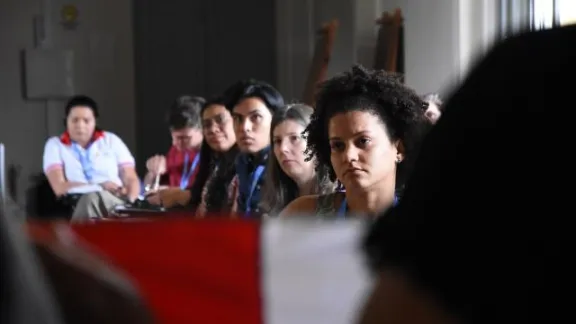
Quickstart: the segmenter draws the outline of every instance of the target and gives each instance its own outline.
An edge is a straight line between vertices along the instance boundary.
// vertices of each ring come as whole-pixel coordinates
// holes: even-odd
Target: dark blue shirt
[[[249,154],[243,153],[239,154],[236,160],[236,170],[239,182],[238,209],[238,214],[243,214],[247,217],[257,217],[260,213],[258,205],[259,205],[261,197],[261,188],[264,182],[266,164],[267,164],[270,147],[269,147],[255,154]],[[253,186],[254,178],[258,176],[257,172],[258,168],[263,169],[260,175],[254,184],[254,190],[251,195],[251,190]]]

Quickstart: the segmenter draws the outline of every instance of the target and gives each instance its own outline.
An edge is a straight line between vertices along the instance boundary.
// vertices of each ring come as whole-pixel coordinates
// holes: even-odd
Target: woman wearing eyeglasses
[[[202,109],[201,114],[204,140],[200,152],[200,162],[196,179],[190,190],[185,191],[180,194],[161,194],[162,205],[166,207],[183,206],[190,206],[195,212],[195,217],[204,217],[217,214],[232,214],[236,208],[236,200],[238,195],[235,162],[238,152],[231,114],[226,107],[222,98],[216,98],[207,102]]]

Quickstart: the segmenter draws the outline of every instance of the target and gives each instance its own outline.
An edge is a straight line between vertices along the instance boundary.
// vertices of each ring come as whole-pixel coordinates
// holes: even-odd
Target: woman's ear
[[[405,147],[402,141],[400,140],[399,140],[395,142],[395,146],[397,151],[396,156],[396,162],[399,163],[403,161],[405,157]]]

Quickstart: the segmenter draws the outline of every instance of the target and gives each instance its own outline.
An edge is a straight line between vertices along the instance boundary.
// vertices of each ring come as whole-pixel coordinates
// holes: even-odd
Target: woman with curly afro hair
[[[397,201],[420,142],[429,124],[424,115],[426,104],[416,92],[401,83],[399,76],[380,71],[368,70],[361,66],[354,66],[350,71],[337,76],[323,83],[316,98],[316,105],[312,120],[306,130],[308,159],[314,159],[318,168],[328,168],[331,180],[340,182],[341,190],[327,195],[310,195],[297,198],[283,210],[282,215],[307,214],[314,214],[321,217],[338,217],[343,218],[350,215],[376,215],[394,205]]]

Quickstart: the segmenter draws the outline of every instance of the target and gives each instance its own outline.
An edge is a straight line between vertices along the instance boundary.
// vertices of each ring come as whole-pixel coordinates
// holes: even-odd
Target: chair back
[[[395,73],[404,73],[404,38],[403,17],[400,9],[396,9],[394,13],[383,12],[381,17],[377,21],[379,28],[376,48],[374,69]]]
[[[332,50],[338,24],[337,19],[325,24],[318,32],[318,36],[314,50],[314,54],[305,86],[302,102],[314,108],[315,101],[315,97],[318,85],[320,83],[325,79],[327,73],[329,61],[330,61]]]

